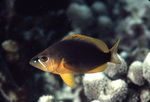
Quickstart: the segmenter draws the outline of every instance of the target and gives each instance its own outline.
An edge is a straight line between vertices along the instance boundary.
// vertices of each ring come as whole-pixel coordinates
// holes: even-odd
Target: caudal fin
[[[121,61],[119,57],[118,58],[117,50],[120,40],[121,39],[119,39],[114,46],[110,49],[111,55],[111,61],[110,62],[118,64],[121,64]]]

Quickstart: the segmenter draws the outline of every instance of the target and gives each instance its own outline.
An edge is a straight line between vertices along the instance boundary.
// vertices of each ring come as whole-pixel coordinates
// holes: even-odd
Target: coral
[[[92,100],[94,101],[90,101],[93,102],[102,102],[98,100]]]
[[[17,42],[12,40],[7,40],[5,41],[1,44],[4,50],[6,51],[7,55],[7,56],[10,61],[17,60],[19,56],[18,52],[19,48],[19,46]]]
[[[72,89],[72,88],[68,86],[64,83],[62,84],[64,84],[62,90],[57,90],[55,95],[56,99],[64,101],[62,100],[73,100],[73,102],[81,102],[85,101],[88,102],[87,98],[83,95],[83,87],[81,85],[81,81],[80,83],[81,79],[81,75],[80,78],[77,74],[77,77],[75,74],[75,81],[78,81],[75,83],[77,83],[75,88]]]
[[[104,15],[108,14],[108,12],[106,6],[103,2],[97,1],[95,1],[92,5],[91,7],[94,13],[94,14],[99,15]]]
[[[0,72],[0,92],[1,94],[5,99],[6,100],[9,102],[20,102],[18,101],[23,102],[27,101],[26,96],[27,96],[24,89],[20,87],[21,88],[16,88],[16,87],[13,82],[13,81],[9,79],[11,78],[9,78],[2,72]]]
[[[83,79],[84,91],[86,96],[90,99],[98,99],[101,89],[102,91],[105,90],[105,86],[107,85],[108,81],[111,81],[104,75],[106,74],[100,73],[95,73],[91,74],[85,74]]]
[[[144,89],[141,91],[140,98],[141,102],[149,102],[150,100],[150,90],[148,89]]]
[[[145,56],[149,53],[149,49],[147,48],[135,48],[137,49],[133,50],[129,57],[131,58],[126,60],[129,62],[131,62],[129,64],[132,62],[136,60],[139,61],[143,62],[145,58]]]
[[[150,52],[149,52],[145,59],[143,63],[143,76],[149,83],[150,85]]]
[[[5,99],[3,100],[0,99],[0,101],[5,102],[5,101],[8,102],[25,102],[30,100],[26,98],[28,97],[26,90],[28,90],[28,88],[23,86],[19,86],[14,79],[11,74],[11,72],[10,72],[6,62],[5,63],[4,57],[3,59],[1,54],[0,57],[0,63],[1,61],[0,66],[0,92],[1,94],[0,95]]]
[[[125,102],[139,102],[140,99],[139,98],[140,93],[137,93],[137,91],[129,88],[128,91],[127,97]]]
[[[102,73],[88,74],[87,73],[84,77],[83,82],[84,87],[85,95],[87,95],[88,98],[91,99],[99,100],[103,102],[122,102],[122,100],[126,98],[127,91],[128,89],[127,90],[127,85],[123,80],[119,79],[112,81],[106,77],[104,73],[100,72]]]
[[[17,52],[19,49],[18,45],[15,41],[11,40],[7,40],[3,42],[2,45],[3,49],[8,52]]]
[[[143,74],[143,63],[139,61],[136,61],[134,62],[130,65],[127,77],[135,84],[140,85],[138,86],[144,85],[145,79],[144,81]]]
[[[126,82],[120,79],[116,79],[118,80],[115,80],[108,84],[108,95],[110,98],[111,96],[110,101],[110,102],[114,102],[119,101],[117,102],[122,102],[122,100],[126,98],[127,91],[128,89],[127,88],[127,84],[125,83]],[[106,100],[108,99],[109,99],[106,94],[106,97],[105,97],[104,98],[103,101],[104,99],[105,101],[105,98],[106,98]],[[103,98],[103,97],[103,96],[99,97],[102,98]],[[103,93],[104,95],[105,96],[105,94],[106,93]]]
[[[37,102],[56,102],[54,100],[54,96],[50,95],[44,95],[42,96],[41,96]]]
[[[104,15],[100,16],[97,18],[97,26],[99,29],[98,28],[99,32],[105,32],[105,36],[109,34],[111,33],[109,32],[111,32],[113,27],[113,23],[110,17]],[[106,31],[107,31],[107,32],[106,33]]]
[[[44,84],[41,86],[45,92],[55,92],[56,90],[55,89],[59,87],[59,85],[58,81],[54,76],[53,74],[46,72],[42,74],[41,79],[42,79]],[[40,82],[42,80],[39,80],[39,84]],[[41,74],[40,73],[40,75],[41,75]]]
[[[125,51],[122,51],[120,54],[120,56],[124,59],[128,58],[129,55],[130,54]]]
[[[73,89],[67,86],[64,86],[62,90],[61,91],[57,91],[56,94],[56,98],[60,100],[65,99],[72,99],[74,96],[75,95],[71,92],[72,90]]]
[[[104,28],[110,30],[108,29],[112,28],[112,23],[111,19],[107,16],[99,16],[98,19],[98,26],[103,26]]]
[[[84,5],[81,5],[76,3],[72,3],[69,7],[67,13],[67,14],[69,18],[72,22],[74,28],[79,28],[83,29],[92,24],[92,19],[93,19],[91,10],[88,6]]]
[[[149,1],[146,0],[142,2],[139,1],[141,0],[136,0],[136,2],[133,1],[135,0],[126,0],[127,6],[125,6],[125,10],[128,10],[126,11],[131,12],[131,15],[135,17],[141,17],[145,16],[146,12],[147,9],[148,11],[147,7],[150,7]],[[137,7],[137,5],[138,5],[138,6]],[[141,9],[142,8],[144,9]]]
[[[120,77],[127,73],[127,65],[124,59],[122,58],[118,55],[121,61],[121,64],[109,63],[108,62],[107,67],[104,72],[106,75],[113,79],[119,78]]]
[[[149,27],[148,25],[150,24],[149,21],[150,17],[148,16],[150,12],[149,11],[150,5],[149,1],[145,0],[141,2],[142,1],[138,0],[136,2],[133,0],[128,0],[124,1],[123,5],[117,6],[121,8],[115,8],[118,10],[123,10],[121,11],[119,11],[119,15],[122,12],[123,16],[124,19],[118,20],[117,18],[117,20],[119,24],[116,25],[119,25],[115,28],[117,28],[116,32],[116,36],[123,38],[122,41],[124,42],[119,45],[121,46],[120,48],[125,51],[131,52],[131,50],[139,47],[139,49],[148,47],[149,43],[149,37],[148,37],[150,33],[149,32]],[[136,56],[139,58],[141,58],[140,57]],[[121,15],[117,16],[120,17],[120,16]],[[131,58],[133,57],[131,56],[130,56]],[[135,60],[130,61],[131,62]],[[140,54],[138,55],[140,56]]]

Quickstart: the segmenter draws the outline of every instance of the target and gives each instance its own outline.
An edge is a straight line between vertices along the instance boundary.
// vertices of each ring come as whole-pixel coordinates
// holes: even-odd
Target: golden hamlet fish
[[[98,39],[93,38],[86,36],[78,34],[74,34],[70,36],[69,36],[58,42],[52,45],[42,52],[37,55],[31,59],[29,63],[33,66],[38,68],[44,71],[50,72],[55,74],[59,74],[67,85],[73,87],[75,87],[75,80],[73,74],[76,73],[83,73],[81,74],[88,73],[93,73],[100,72],[105,70],[107,66],[107,62],[111,62],[113,63],[120,64],[121,62],[117,55],[117,48],[120,41],[120,38],[117,42],[113,47],[109,50],[106,44],[102,41]]]

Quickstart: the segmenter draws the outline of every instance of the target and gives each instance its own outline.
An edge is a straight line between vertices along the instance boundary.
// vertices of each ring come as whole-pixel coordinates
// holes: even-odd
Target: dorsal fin
[[[86,42],[91,43],[95,45],[102,51],[106,53],[110,52],[109,51],[109,50],[106,44],[102,41],[101,40],[90,37],[78,34],[74,34],[72,35],[67,37],[61,40],[72,40],[70,39],[75,40],[81,40]]]

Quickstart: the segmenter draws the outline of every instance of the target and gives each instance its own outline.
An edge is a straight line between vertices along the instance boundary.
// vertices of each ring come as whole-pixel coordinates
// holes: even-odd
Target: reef
[[[122,100],[126,98],[127,91],[128,89],[127,90],[127,85],[124,81],[120,79],[114,80],[113,81],[108,78],[102,71],[101,73],[91,74],[86,74],[83,79],[83,83],[85,95],[91,100],[91,99],[103,101],[101,102],[122,102]]]
[[[150,102],[150,28],[150,0],[115,0],[115,2],[108,0],[32,0],[1,0],[0,3],[0,58],[0,101],[5,102],[71,102]],[[56,42],[71,34],[81,34],[103,40],[107,44],[109,49],[115,44],[118,39],[121,39],[118,49],[118,55],[121,61],[121,64],[108,63],[105,71],[91,74],[75,74],[76,87],[72,88],[66,85],[62,80],[59,75],[56,75],[42,71],[29,65],[29,61],[32,57],[51,45]]]

